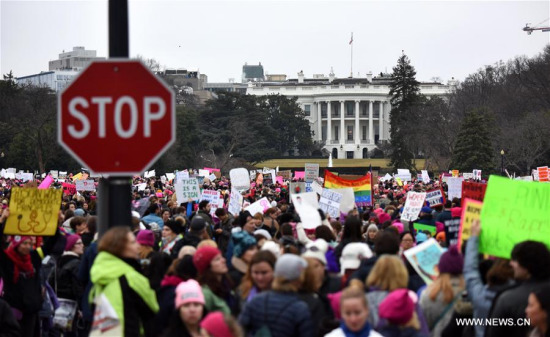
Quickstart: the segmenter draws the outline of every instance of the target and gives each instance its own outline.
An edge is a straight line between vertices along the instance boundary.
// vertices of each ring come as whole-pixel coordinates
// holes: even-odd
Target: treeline
[[[501,62],[485,67],[470,75],[446,98],[427,99],[414,90],[415,80],[415,72],[409,61],[400,57],[394,71],[394,91],[392,104],[396,103],[392,110],[391,123],[392,140],[386,151],[395,166],[414,168],[414,159],[420,156],[426,158],[428,169],[438,169],[442,170],[455,169],[466,171],[481,169],[485,172],[500,172],[502,158],[505,167],[510,173],[529,174],[532,168],[550,163],[550,44],[539,55],[530,58],[522,56],[506,62]]]
[[[220,93],[218,98],[207,102],[204,107],[193,104],[178,105],[176,111],[176,143],[152,167],[162,173],[190,167],[213,167],[227,169],[238,166],[246,166],[266,159],[291,155],[311,155],[316,151],[320,154],[321,145],[313,143],[309,123],[295,99],[278,95],[263,97],[230,93]],[[73,171],[79,170],[81,166],[64,151],[57,143],[57,95],[48,88],[17,85],[10,71],[0,83],[0,152],[4,154],[0,159],[0,167],[13,167],[24,170],[46,172],[53,169]]]

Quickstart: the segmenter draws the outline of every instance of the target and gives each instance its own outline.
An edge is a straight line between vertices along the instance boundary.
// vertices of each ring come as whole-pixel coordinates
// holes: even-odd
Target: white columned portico
[[[317,127],[317,133],[319,142],[323,141],[322,140],[322,109],[321,102],[314,102],[314,107],[316,108],[318,124]]]
[[[383,140],[384,138],[383,133],[384,127],[383,129],[384,117],[384,101],[380,101],[379,104],[379,140]]]
[[[369,100],[369,144],[374,144],[374,140],[373,121],[373,101],[371,100]]]
[[[345,128],[345,101],[340,101],[340,112],[339,110],[340,116],[340,144],[345,144],[347,139],[347,134]]]
[[[332,139],[331,126],[331,103],[330,101],[326,101],[327,105],[327,139],[326,143],[327,145],[331,144]]]
[[[360,144],[360,122],[359,118],[360,108],[360,102],[359,100],[355,100],[355,109],[354,113],[355,119],[355,134],[354,141],[355,139],[355,144],[358,145]]]

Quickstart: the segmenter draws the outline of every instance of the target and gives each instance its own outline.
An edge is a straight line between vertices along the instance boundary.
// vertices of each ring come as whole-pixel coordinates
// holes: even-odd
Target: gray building
[[[49,61],[49,71],[62,70],[71,70],[80,71],[92,62],[98,60],[104,60],[104,57],[97,57],[97,52],[94,50],[87,50],[82,46],[75,46],[72,51],[67,52],[63,51],[59,56],[59,59],[55,60]]]

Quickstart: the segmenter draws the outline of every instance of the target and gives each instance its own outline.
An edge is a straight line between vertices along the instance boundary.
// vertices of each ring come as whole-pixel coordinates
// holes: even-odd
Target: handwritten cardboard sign
[[[443,250],[434,238],[430,238],[430,239],[420,244],[405,251],[404,254],[413,267],[422,278],[428,285],[438,278],[439,272],[437,267],[441,256],[443,254]]]
[[[305,166],[305,181],[307,182],[311,182],[317,179],[319,175],[319,164],[306,163]]]
[[[435,189],[426,192],[426,204],[430,207],[434,207],[442,205],[445,203],[444,195],[440,189]]]
[[[463,182],[462,185],[462,192],[461,196],[462,200],[462,205],[464,205],[464,201],[466,198],[475,200],[483,202],[487,187],[487,184],[482,183],[470,182]]]
[[[194,178],[188,179],[182,179],[176,182],[175,186],[177,201],[178,199],[178,204],[185,203],[189,202],[189,198],[194,201],[198,201],[200,197],[200,192],[198,179]]]
[[[543,184],[509,179],[504,177],[496,176],[490,176],[481,214],[481,221],[480,252],[503,258],[510,258],[511,252],[515,244],[527,240],[533,240],[545,243],[550,248],[550,184]]]
[[[5,234],[18,235],[43,236],[51,236],[55,234],[58,223],[58,216],[61,204],[62,190],[57,189],[20,188],[16,187],[11,189],[10,208],[10,215],[7,220],[5,230]]]
[[[271,207],[269,201],[266,197],[264,197],[257,201],[246,207],[245,210],[251,212],[249,213],[253,216],[258,213],[259,213],[263,214],[265,211]]]
[[[463,204],[461,217],[461,221],[459,235],[458,245],[460,250],[464,241],[469,239],[471,235],[471,227],[474,220],[479,220],[480,218],[483,203],[479,201],[471,199],[465,199]]]
[[[326,215],[327,213],[333,218],[338,218],[340,215],[340,205],[342,198],[342,194],[335,191],[324,188],[322,191],[321,197],[319,201],[319,205],[320,209],[324,211]]]
[[[448,198],[449,200],[453,200],[455,198],[461,198],[462,192],[462,183],[464,179],[463,177],[451,177],[447,179],[448,189]]]
[[[413,221],[417,219],[421,209],[423,207],[426,196],[426,192],[419,193],[415,192],[408,192],[405,204],[402,215],[401,214],[401,219],[409,221]]]
[[[243,197],[241,193],[234,187],[232,187],[230,197],[228,209],[229,214],[238,215],[242,208]]]
[[[96,189],[95,184],[93,180],[78,180],[75,182],[76,190],[79,191],[95,191]]]

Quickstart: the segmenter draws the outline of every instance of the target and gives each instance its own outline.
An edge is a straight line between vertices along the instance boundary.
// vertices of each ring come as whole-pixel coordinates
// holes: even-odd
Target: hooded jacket
[[[118,316],[124,336],[141,336],[143,330],[146,336],[154,335],[155,331],[152,325],[154,314],[158,312],[159,308],[155,293],[150,287],[148,279],[137,271],[139,264],[135,261],[135,267],[131,265],[126,261],[119,258],[107,252],[100,252],[97,256],[90,272],[93,287],[90,293],[90,303],[97,295],[104,294],[109,301]]]

